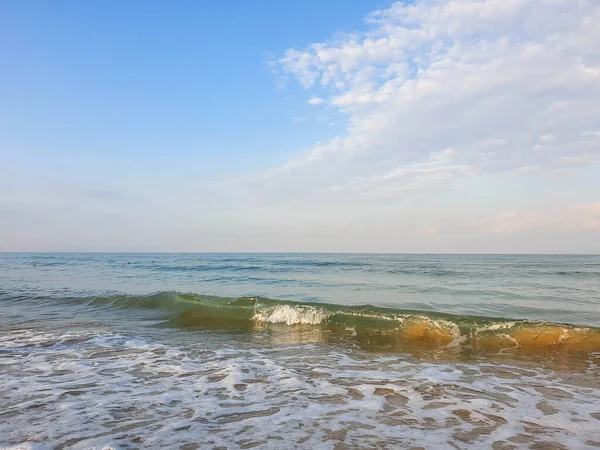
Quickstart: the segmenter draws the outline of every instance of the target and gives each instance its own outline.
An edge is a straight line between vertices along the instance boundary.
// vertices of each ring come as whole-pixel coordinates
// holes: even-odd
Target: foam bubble
[[[226,346],[205,334],[203,341],[176,344],[117,334],[39,332],[0,333],[0,434],[0,448],[42,450],[63,446],[74,449],[143,447],[150,448],[236,448],[256,446],[269,449],[309,447],[331,449],[342,443],[351,448],[369,448],[384,445],[390,448],[487,448],[552,443],[569,448],[588,448],[597,440],[600,417],[600,372],[593,359],[584,371],[561,372],[531,364],[453,363],[429,363],[399,355],[375,356],[319,345],[294,345],[258,348],[250,345]]]
[[[314,325],[320,324],[324,322],[330,317],[330,313],[318,308],[293,305],[278,305],[271,308],[256,311],[252,319],[258,322],[271,323],[281,323],[289,325],[301,324]]]

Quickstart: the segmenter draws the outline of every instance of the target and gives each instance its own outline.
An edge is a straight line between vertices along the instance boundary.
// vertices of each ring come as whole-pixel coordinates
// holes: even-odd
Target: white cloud
[[[289,49],[277,61],[281,71],[308,90],[318,89],[320,96],[308,99],[309,104],[329,103],[347,117],[347,129],[345,134],[316,145],[265,177],[265,196],[272,190],[274,178],[285,176],[288,200],[321,192],[334,184],[357,198],[388,197],[391,201],[407,193],[450,184],[454,179],[471,175],[512,171],[525,175],[532,172],[551,175],[574,166],[596,164],[600,158],[600,53],[600,4],[595,0],[419,0],[410,4],[399,2],[386,9],[372,12],[367,19],[368,31],[342,35],[332,40],[313,44],[303,49]],[[451,148],[453,157],[441,160],[436,157]],[[278,198],[286,198],[286,193],[278,192]]]
[[[369,200],[387,198],[436,190],[445,186],[457,175],[467,175],[472,170],[469,166],[458,163],[451,163],[455,153],[451,150],[445,150],[439,154],[433,155],[425,162],[399,166],[389,171],[370,176],[353,179],[343,186],[337,185],[337,192],[351,193],[355,196]]]
[[[540,214],[525,212],[507,211],[488,218],[477,221],[475,224],[484,234],[499,235],[509,235],[533,229],[540,226],[543,222]]]
[[[568,207],[562,206],[529,211],[506,211],[489,218],[479,220],[472,223],[485,234],[498,235],[511,235],[536,230],[558,230],[576,232],[600,230],[600,202],[591,202],[593,203],[580,204]]]

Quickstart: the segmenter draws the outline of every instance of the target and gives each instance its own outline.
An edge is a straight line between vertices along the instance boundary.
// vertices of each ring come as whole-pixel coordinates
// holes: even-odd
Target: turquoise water
[[[121,294],[143,295],[158,292],[177,292],[226,297],[260,296],[274,299],[345,305],[370,305],[400,309],[411,309],[473,315],[562,322],[594,326],[600,325],[600,256],[534,255],[325,255],[295,254],[0,254],[0,294],[2,298],[25,295],[53,298]]]
[[[490,448],[532,448],[550,442],[558,448],[592,448],[600,439],[600,255],[372,255],[292,254],[39,254],[0,254],[0,404],[0,446],[34,448],[252,448],[307,448]]]

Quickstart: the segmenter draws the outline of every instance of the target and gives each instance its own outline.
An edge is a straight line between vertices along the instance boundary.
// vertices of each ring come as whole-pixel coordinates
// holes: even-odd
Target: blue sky
[[[7,1],[0,4],[0,234],[0,250],[195,251],[585,252],[600,252],[600,52],[597,48],[600,4],[583,0],[574,8],[567,0],[431,0],[411,2],[143,2]]]
[[[232,170],[282,162],[295,143],[296,150],[309,145],[328,131],[294,125],[293,118],[307,113],[307,103],[293,89],[283,93],[276,90],[273,74],[266,63],[269,53],[278,54],[289,46],[306,44],[335,30],[359,24],[369,8],[368,2],[355,9],[342,7],[343,2],[304,2],[300,5],[285,5],[280,2],[261,2],[259,9],[247,2],[182,2],[174,8],[163,2],[135,2],[7,2],[2,4],[1,49],[3,58],[2,109],[2,133],[17,153],[44,153],[53,162],[59,157],[80,159],[81,164],[97,164],[97,154],[103,153],[102,162],[116,160],[119,164],[141,158],[158,160],[167,152],[174,152],[183,160],[200,162],[200,170],[205,171],[221,164]]]

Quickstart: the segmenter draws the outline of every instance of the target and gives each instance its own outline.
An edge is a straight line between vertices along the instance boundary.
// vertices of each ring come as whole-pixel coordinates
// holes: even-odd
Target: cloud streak
[[[538,230],[558,230],[570,232],[600,231],[600,201],[591,203],[580,204],[569,207],[557,207],[531,211],[506,211],[489,218],[478,220],[474,224],[483,234],[505,236],[523,233]]]

